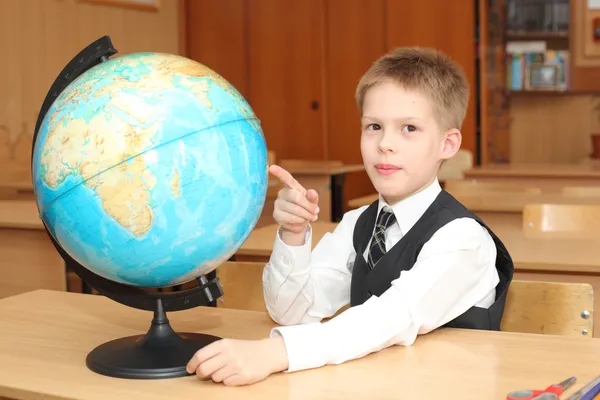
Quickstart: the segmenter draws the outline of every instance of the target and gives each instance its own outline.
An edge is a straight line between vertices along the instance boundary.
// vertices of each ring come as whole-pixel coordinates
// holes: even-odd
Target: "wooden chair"
[[[592,285],[581,283],[546,282],[513,280],[509,288],[503,318],[501,322],[501,331],[558,335],[593,337],[593,290]]]
[[[217,307],[266,312],[267,310],[264,301],[262,279],[262,275],[265,264],[264,262],[241,262],[227,261],[219,266],[216,271],[217,276],[223,288],[223,295],[217,302]]]
[[[460,149],[453,157],[445,161],[441,166],[438,172],[438,179],[441,181],[446,181],[452,179],[463,179],[464,175],[463,172],[473,167],[473,157],[472,153],[468,150]]]
[[[508,293],[507,301],[500,330],[516,332],[552,334],[593,337],[593,290],[590,284],[560,283],[513,280]],[[218,300],[218,307],[267,312],[263,296],[262,275],[265,264],[261,262],[239,262],[227,261],[217,268],[217,275],[223,288],[224,295]]]
[[[600,203],[600,186],[567,186],[562,189],[562,194],[566,196],[575,197],[589,197],[598,198],[598,202]]]
[[[255,311],[267,312],[266,306],[264,300],[262,278],[263,271],[265,266],[265,262],[240,262],[228,261],[217,267],[217,275],[223,288],[223,295],[217,302],[217,307]],[[333,318],[349,308],[348,304],[339,310],[332,317],[324,319],[324,321]]]
[[[552,234],[556,234],[568,237],[590,237],[597,236],[600,232],[600,204],[528,204],[524,207],[523,214],[523,229],[527,236],[536,236]]]
[[[348,206],[350,209],[354,209],[359,208],[365,205],[369,205],[378,199],[378,193],[368,195],[352,199],[348,201]]]

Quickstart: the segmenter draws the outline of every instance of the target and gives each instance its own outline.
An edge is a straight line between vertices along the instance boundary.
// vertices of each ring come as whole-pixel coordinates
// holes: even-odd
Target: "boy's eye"
[[[367,125],[367,130],[381,130],[381,126],[378,124],[373,124],[375,123]]]
[[[418,129],[415,126],[411,125],[406,125],[402,127],[402,130],[405,132],[414,132]]]

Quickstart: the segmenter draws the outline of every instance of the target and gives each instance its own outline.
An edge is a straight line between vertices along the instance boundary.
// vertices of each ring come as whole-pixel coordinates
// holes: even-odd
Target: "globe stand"
[[[176,333],[172,328],[162,306],[162,301],[158,299],[151,326],[146,334],[126,337],[107,342],[97,347],[87,355],[86,364],[92,371],[105,375],[114,377],[136,379],[155,379],[180,377],[189,375],[185,368],[187,364],[197,350],[221,338],[205,334],[187,333]]]

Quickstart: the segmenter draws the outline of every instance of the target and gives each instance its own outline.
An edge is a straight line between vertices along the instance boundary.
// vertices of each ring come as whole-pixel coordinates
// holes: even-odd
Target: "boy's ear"
[[[444,139],[442,145],[442,159],[448,159],[454,156],[460,148],[462,141],[462,137],[461,132],[457,129],[453,128],[447,131],[446,131],[444,135]]]

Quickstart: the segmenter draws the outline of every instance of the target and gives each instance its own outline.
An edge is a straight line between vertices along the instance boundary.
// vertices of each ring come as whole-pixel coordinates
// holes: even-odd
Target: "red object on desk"
[[[558,384],[551,385],[544,390],[522,390],[510,392],[507,396],[507,400],[534,400],[538,399],[549,400],[558,400],[560,395],[570,386],[576,381],[576,377],[571,377]]]

